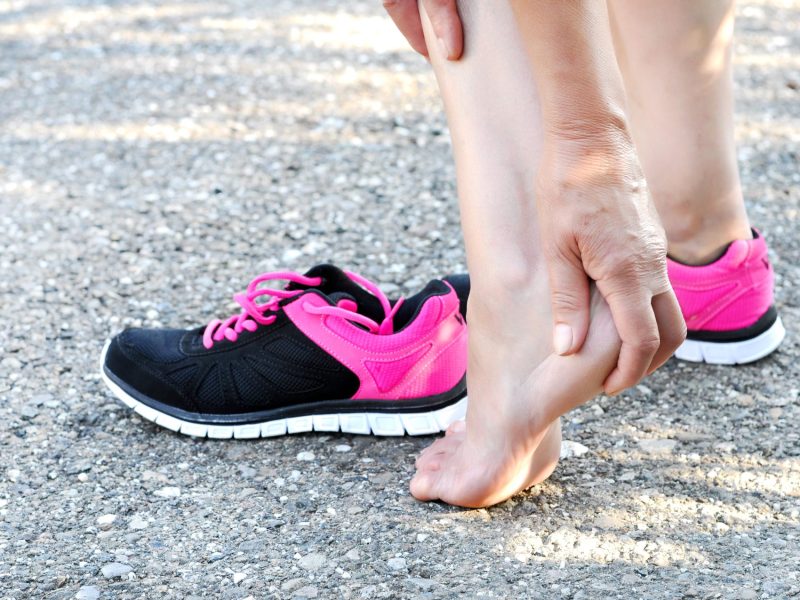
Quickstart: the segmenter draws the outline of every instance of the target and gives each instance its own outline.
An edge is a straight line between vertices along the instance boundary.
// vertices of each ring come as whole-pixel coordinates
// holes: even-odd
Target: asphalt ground
[[[246,442],[199,440],[170,433],[134,416],[110,395],[100,380],[97,361],[104,341],[125,326],[194,326],[232,311],[230,296],[260,272],[332,261],[378,280],[390,294],[413,292],[434,276],[465,270],[449,138],[430,67],[408,49],[376,1],[184,2],[0,0],[0,582],[0,598],[523,598],[788,598],[800,594],[800,398],[800,337],[800,173],[800,1],[780,0],[740,2],[736,51],[739,151],[750,216],[769,241],[777,277],[777,305],[790,334],[777,354],[749,366],[731,368],[671,362],[641,385],[614,399],[600,397],[565,417],[565,438],[588,450],[564,459],[550,480],[490,510],[465,510],[414,501],[407,492],[415,456],[432,438],[379,439],[345,435],[302,435]]]

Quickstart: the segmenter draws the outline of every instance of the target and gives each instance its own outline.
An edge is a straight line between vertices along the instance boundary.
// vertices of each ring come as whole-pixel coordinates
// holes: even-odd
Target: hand
[[[454,61],[459,59],[463,52],[463,31],[456,4],[456,0],[420,0],[430,19],[436,37],[444,55],[449,60]],[[418,0],[384,0],[383,5],[401,32],[409,42],[412,48],[424,56],[429,56],[423,32],[420,17]]]
[[[655,208],[648,194],[637,156],[624,128],[611,126],[604,130],[587,133],[571,128],[546,134],[537,183],[537,202],[542,240],[550,277],[554,323],[554,348],[558,354],[571,354],[580,350],[589,328],[589,278],[593,279],[609,306],[622,344],[616,368],[608,375],[604,384],[606,393],[613,394],[633,385],[668,359],[685,337],[686,327],[668,279],[666,265],[667,242]]]

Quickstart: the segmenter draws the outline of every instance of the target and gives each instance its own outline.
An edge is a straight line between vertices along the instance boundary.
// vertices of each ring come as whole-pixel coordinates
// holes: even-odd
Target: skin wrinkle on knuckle
[[[565,232],[547,243],[544,248],[544,254],[549,263],[566,262],[575,267],[582,267],[581,255],[582,253],[578,246],[574,243],[574,239],[569,233]]]
[[[642,287],[637,285],[631,286],[629,282],[623,280],[620,284],[612,280],[610,288],[603,295],[609,305],[621,309],[624,314],[629,314],[633,313],[638,314],[641,321],[641,315],[649,311],[653,311],[647,296],[642,293]],[[655,337],[659,337],[656,333]]]
[[[652,356],[660,347],[662,342],[656,330],[655,336],[652,332],[650,332],[630,343],[633,349],[641,356]]]
[[[551,293],[552,302],[555,310],[566,312],[577,312],[583,309],[585,303],[584,299],[580,297],[576,294],[569,291],[553,289]]]

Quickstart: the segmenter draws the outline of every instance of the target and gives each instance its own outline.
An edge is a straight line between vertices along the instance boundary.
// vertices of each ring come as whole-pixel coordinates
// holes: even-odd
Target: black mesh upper
[[[260,327],[254,332],[243,332],[235,343],[223,339],[207,351],[198,341],[202,330],[128,329],[113,339],[106,356],[106,368],[124,383],[154,400],[193,413],[228,415],[282,407],[288,404],[350,398],[358,389],[359,381],[357,376],[306,337],[283,313],[279,311],[276,323]]]
[[[149,360],[162,363],[179,361],[183,359],[184,355],[179,348],[180,339],[185,335],[185,330],[173,329],[129,329],[120,334],[120,342],[126,346],[131,348]]]

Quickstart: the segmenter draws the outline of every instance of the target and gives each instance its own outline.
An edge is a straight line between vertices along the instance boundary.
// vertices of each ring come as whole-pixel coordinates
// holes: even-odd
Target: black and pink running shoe
[[[141,416],[167,429],[194,436],[216,438],[255,438],[314,431],[383,435],[415,435],[439,433],[466,413],[467,329],[460,307],[465,304],[469,286],[464,277],[432,281],[417,295],[390,301],[375,284],[362,277],[330,265],[318,265],[303,275],[291,272],[266,273],[253,280],[244,293],[233,296],[243,311],[223,321],[215,319],[205,327],[191,330],[165,329],[129,329],[109,340],[102,353],[102,377],[116,396]],[[260,287],[273,279],[290,282],[281,289]]]
[[[774,274],[768,255],[768,249],[764,238],[755,228],[751,240],[736,240],[730,243],[721,257],[709,264],[696,266],[683,264],[668,258],[668,273],[688,328],[687,338],[674,354],[677,358],[688,361],[727,365],[751,363],[768,355],[777,349],[785,337],[786,332],[774,303]]]
[[[769,259],[766,241],[759,231],[753,229],[753,238],[748,240],[735,240],[729,244],[722,256],[707,265],[685,265],[671,258],[667,260],[668,274],[688,329],[687,338],[673,355],[681,360],[722,365],[733,365],[750,363],[767,356],[778,349],[787,334],[774,302],[774,272]],[[466,303],[469,291],[469,280],[467,275],[450,276],[462,286],[463,315],[466,315]]]

